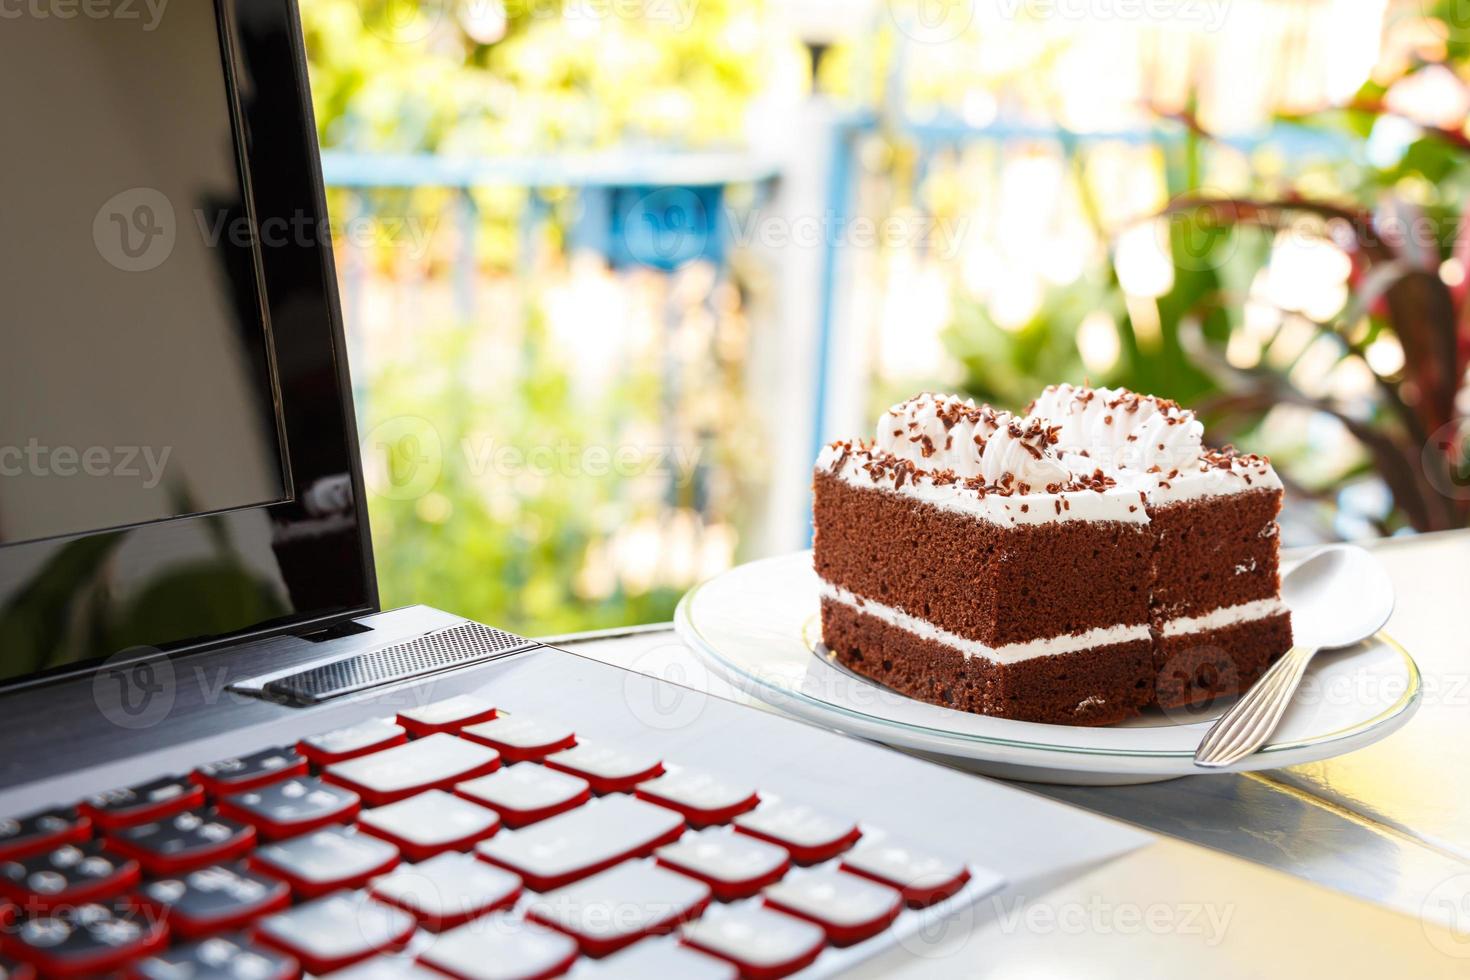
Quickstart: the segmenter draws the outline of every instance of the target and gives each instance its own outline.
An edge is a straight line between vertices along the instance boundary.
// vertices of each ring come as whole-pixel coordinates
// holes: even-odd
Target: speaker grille
[[[297,702],[315,703],[371,687],[441,671],[473,662],[491,659],[540,646],[537,642],[477,623],[464,624],[428,633],[413,639],[311,668],[273,680],[265,685],[264,691],[271,696]]]

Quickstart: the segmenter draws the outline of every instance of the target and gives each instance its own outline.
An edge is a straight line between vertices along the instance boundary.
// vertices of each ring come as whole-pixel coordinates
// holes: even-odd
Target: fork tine
[[[1196,760],[1217,763],[1219,758],[1228,753],[1234,748],[1243,732],[1250,730],[1263,713],[1268,712],[1287,676],[1282,671],[1274,676],[1266,675],[1220,719],[1207,735],[1196,754]]]
[[[1196,753],[1195,762],[1204,767],[1219,767],[1232,764],[1251,754],[1261,747],[1275,729],[1300,682],[1305,669],[1314,651],[1306,648],[1296,647],[1280,658],[1237,704],[1221,718],[1206,736]]]

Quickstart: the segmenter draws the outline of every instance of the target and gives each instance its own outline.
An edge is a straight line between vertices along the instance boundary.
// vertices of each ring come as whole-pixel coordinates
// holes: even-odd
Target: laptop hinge
[[[541,647],[542,643],[474,622],[466,622],[365,651],[357,652],[255,677],[230,685],[233,691],[287,704],[310,705],[380,686],[423,677],[475,663],[481,663]]]

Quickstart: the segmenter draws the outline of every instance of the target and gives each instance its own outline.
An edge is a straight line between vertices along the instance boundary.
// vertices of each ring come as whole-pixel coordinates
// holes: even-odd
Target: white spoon
[[[1291,612],[1294,645],[1211,727],[1194,755],[1195,765],[1210,768],[1226,767],[1257,751],[1273,733],[1302,679],[1308,662],[1320,650],[1351,646],[1371,637],[1386,623],[1394,607],[1393,587],[1388,575],[1368,551],[1353,545],[1327,547],[1309,557],[1283,578],[1282,597]]]

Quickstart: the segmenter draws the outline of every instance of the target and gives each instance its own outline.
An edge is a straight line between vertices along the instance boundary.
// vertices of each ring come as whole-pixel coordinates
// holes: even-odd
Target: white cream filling
[[[1096,628],[1083,632],[1021,642],[995,647],[952,633],[927,621],[873,600],[859,597],[846,589],[821,579],[819,588],[820,594],[924,639],[935,641],[959,650],[966,658],[977,657],[1001,664],[1011,664],[1039,657],[1066,653],[1147,638],[1151,635],[1147,624]]]
[[[1151,630],[1147,624],[1100,627],[1082,632],[1020,642],[994,647],[953,633],[901,610],[856,594],[825,580],[819,580],[819,594],[923,639],[940,643],[958,650],[967,658],[978,657],[1000,664],[1012,664],[1040,657],[1067,653],[1148,638]],[[1162,629],[1166,637],[1191,634],[1260,619],[1286,612],[1286,606],[1276,597],[1213,610],[1200,616],[1176,618],[1165,622]]]
[[[1167,638],[1222,628],[1228,626],[1265,618],[1289,611],[1280,598],[1268,598],[1228,607],[1221,607],[1199,616],[1174,618],[1163,623],[1162,632]]]

